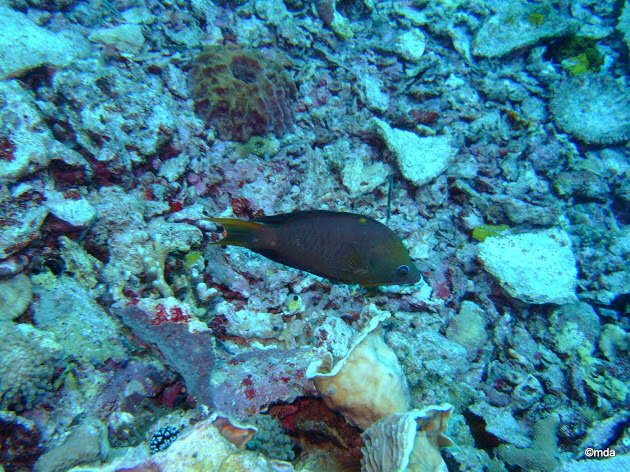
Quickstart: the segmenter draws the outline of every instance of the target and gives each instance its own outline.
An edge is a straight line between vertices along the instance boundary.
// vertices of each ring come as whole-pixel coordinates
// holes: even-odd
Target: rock
[[[376,188],[386,182],[387,176],[392,172],[386,165],[380,162],[367,163],[359,156],[348,159],[346,164],[341,171],[342,182],[352,197],[354,197],[371,192]]]
[[[383,91],[383,85],[379,79],[369,74],[364,74],[359,79],[358,87],[361,99],[369,109],[376,113],[384,113],[388,108],[390,103],[389,96],[386,92]]]
[[[561,465],[555,472],[617,472],[625,470],[630,470],[630,455],[619,455],[614,457],[593,459],[591,460],[573,460]]]
[[[618,19],[617,30],[623,34],[628,49],[630,49],[630,2],[627,0],[624,6]]]
[[[161,177],[165,177],[169,182],[174,182],[178,180],[187,169],[190,161],[190,156],[185,153],[183,153],[176,157],[169,159],[162,163],[158,172]]]
[[[91,292],[100,294],[100,287],[96,288],[102,280],[101,275],[103,264],[100,260],[88,253],[81,244],[81,241],[77,242],[63,235],[57,239],[61,245],[61,257],[64,261],[66,273],[71,273],[73,279],[85,289]],[[89,289],[97,289],[92,291]]]
[[[391,127],[386,122],[374,117],[370,122],[371,127],[381,136],[388,148],[396,158],[399,168],[404,177],[411,181],[414,185],[420,186],[430,182],[445,171],[457,151],[451,144],[451,139],[444,135],[440,136],[420,137],[412,132]]]
[[[104,375],[98,377],[96,384],[88,393],[90,404],[85,409],[99,418],[111,411],[108,427],[108,438],[113,447],[135,445],[145,440],[146,425],[155,421],[155,416],[148,405],[159,405],[171,409],[176,405],[188,403],[184,397],[187,393],[184,384],[176,373],[166,367],[157,359],[146,356],[142,358],[131,356],[122,363],[113,362],[99,369]],[[71,384],[74,380],[71,375],[66,385]],[[117,366],[111,369],[112,364]]]
[[[48,165],[54,140],[48,128],[37,109],[32,95],[14,80],[0,81],[0,126],[0,179],[16,180],[25,175],[36,171]]]
[[[6,278],[14,276],[20,273],[25,270],[29,263],[30,259],[26,256],[21,254],[22,255],[16,255],[0,260],[0,278]]]
[[[550,392],[555,395],[564,394],[567,390],[567,385],[564,373],[562,369],[559,365],[551,365],[538,374],[547,392]]]
[[[470,411],[477,416],[483,419],[486,424],[485,431],[495,436],[499,439],[519,447],[527,447],[531,444],[531,440],[527,435],[527,430],[520,425],[512,415],[509,408],[499,408],[491,406],[485,403],[478,403],[469,407]]]
[[[138,24],[122,24],[113,27],[105,28],[100,28],[93,31],[88,37],[90,41],[103,43],[103,44],[115,47],[120,53],[132,55],[136,54],[141,50],[145,40],[142,30],[142,27]]]
[[[502,460],[511,465],[515,466],[519,466],[522,470],[542,472],[548,472],[555,471],[560,463],[556,457],[558,453],[557,438],[557,432],[559,421],[558,415],[553,413],[545,418],[538,421],[533,427],[533,434],[531,447],[521,448],[511,444],[505,444],[499,445],[496,449],[496,453]]]
[[[77,0],[26,0],[29,5],[39,9],[51,11],[65,10],[71,8],[75,4]]]
[[[246,352],[234,355],[219,363],[213,372],[211,382],[212,399],[217,409],[235,417],[250,416],[258,412],[265,406],[276,403],[290,403],[299,397],[316,395],[316,391],[312,381],[305,377],[305,371],[314,354],[312,348],[304,347],[289,349],[264,347],[266,348],[251,348]]]
[[[18,412],[32,407],[44,398],[47,394],[53,390],[52,382],[57,368],[62,370],[65,366],[62,361],[62,349],[51,334],[39,330],[28,324],[19,324],[5,321],[0,323],[0,337],[3,341],[0,345],[0,398],[0,409],[10,409]]]
[[[46,199],[42,204],[54,215],[58,218],[75,227],[83,227],[87,226],[92,222],[96,215],[96,211],[92,204],[86,199],[81,197],[77,198],[66,198],[62,192],[49,190],[44,192]]]
[[[20,274],[7,280],[0,280],[0,321],[11,321],[22,315],[31,302],[32,296],[32,288],[30,278],[24,274]]]
[[[618,362],[620,357],[624,357],[624,353],[627,355],[630,350],[630,333],[629,333],[618,325],[610,324],[605,324],[602,330],[598,345],[600,350],[607,359],[613,362]]]
[[[106,161],[113,157],[106,166],[119,174],[131,169],[132,163],[142,161],[145,156],[155,155],[172,138],[181,123],[190,123],[195,121],[193,109],[185,111],[178,105],[162,80],[140,70],[125,71],[112,65],[103,65],[96,56],[76,62],[72,68],[57,71],[53,78],[52,89],[55,94],[66,97],[56,110],[55,117],[66,119],[76,134],[76,142],[94,157]],[[105,95],[98,84],[104,85],[109,92]]]
[[[630,411],[626,410],[622,410],[607,418],[590,425],[580,445],[578,450],[581,454],[578,458],[583,458],[585,449],[590,447],[596,449],[605,449],[613,444],[616,438],[620,436],[619,432],[623,430],[630,418]]]
[[[473,358],[477,355],[477,351],[485,344],[488,338],[486,331],[486,319],[487,315],[483,309],[473,302],[465,300],[462,304],[458,313],[451,321],[448,326],[446,332],[446,337],[451,340],[465,347],[468,352],[468,357]]]
[[[54,33],[36,25],[32,20],[22,13],[5,6],[0,6],[0,79],[17,77],[41,65],[48,65],[58,68],[66,67],[75,59],[89,54],[90,50],[89,45],[81,35],[65,31]]]
[[[550,318],[550,330],[557,331],[561,331],[571,326],[581,334],[579,336],[571,335],[566,335],[570,337],[573,336],[574,340],[578,338],[586,340],[590,346],[595,346],[600,336],[602,330],[599,317],[591,305],[581,301],[577,303],[564,305],[555,310]],[[561,348],[560,352],[570,352]]]
[[[344,16],[339,13],[335,9],[333,16],[332,22],[330,23],[330,27],[340,40],[347,40],[352,38],[354,34],[350,23],[348,19]]]
[[[121,341],[122,336],[121,332],[122,326],[109,316],[84,287],[74,280],[64,275],[58,278],[49,273],[34,276],[35,285],[33,291],[37,296],[37,301],[33,304],[34,320],[37,327],[53,334],[67,356],[95,364],[102,364],[109,360],[121,360],[126,357]]]
[[[543,397],[544,393],[543,388],[539,380],[535,376],[530,374],[519,384],[514,389],[512,396],[514,406],[520,410],[526,410],[530,408]]]
[[[287,20],[291,15],[284,2],[271,2],[267,0],[254,0],[254,8],[257,15],[261,18],[276,26]]]
[[[395,52],[407,61],[416,63],[420,61],[424,52],[426,45],[426,40],[423,33],[419,30],[413,29],[402,34],[397,38],[393,48]]]
[[[202,42],[205,38],[203,30],[197,26],[197,21],[189,16],[186,12],[182,21],[186,26],[180,29],[178,24],[174,24],[170,27],[164,29],[164,34],[172,41],[189,49],[198,48],[202,45]]]
[[[577,352],[582,352],[591,353],[594,349],[596,340],[590,339],[589,332],[589,327],[583,323],[584,318],[576,316],[572,318],[567,316],[563,316],[561,311],[559,310],[553,313],[550,318],[550,322],[549,333],[552,340],[555,351],[563,354],[574,354]],[[599,321],[598,318],[593,326],[600,330]],[[567,305],[566,306],[572,307],[575,305]]]
[[[0,442],[3,446],[0,450],[0,464],[9,471],[16,470],[14,471],[32,470],[33,465],[42,452],[39,446],[40,434],[36,425],[32,420],[19,416],[10,411],[0,411]],[[0,470],[5,471],[0,465]]]
[[[37,198],[4,198],[0,197],[0,259],[5,258],[25,248],[33,241],[39,237],[40,232],[40,228],[49,211],[46,208],[40,205]]]
[[[34,472],[63,472],[79,464],[90,463],[104,458],[108,450],[108,445],[106,440],[104,427],[99,423],[91,424],[85,423],[76,427],[68,436],[62,444],[49,450],[39,457],[34,467]]]
[[[515,50],[534,45],[544,39],[559,37],[566,35],[575,29],[576,25],[568,20],[565,15],[560,15],[551,7],[537,9],[537,5],[518,0],[520,1],[503,2],[501,11],[487,18],[475,35],[472,51],[474,55],[485,57],[502,57]]]
[[[552,229],[546,231],[488,238],[479,244],[479,257],[487,271],[495,277],[500,285],[512,296],[527,303],[551,303],[562,304],[576,301],[577,271],[575,257],[571,249],[571,242],[568,234],[564,230]]]
[[[546,102],[535,96],[527,95],[529,96],[525,97],[521,104],[521,110],[524,116],[528,121],[532,122],[536,122],[543,123],[547,121],[547,109]]]
[[[191,395],[193,395],[198,403],[213,406],[210,377],[215,365],[214,338],[208,327],[193,316],[187,306],[173,298],[161,299],[135,299],[131,302],[124,300],[114,303],[111,308],[112,313],[120,317],[124,324],[128,326],[136,337],[143,343],[154,345],[164,358],[166,364],[182,376]]]
[[[562,171],[555,179],[553,183],[553,187],[556,193],[566,199],[568,196],[572,196],[581,201],[588,200],[606,203],[610,197],[610,188],[607,183],[605,178],[589,171]]]
[[[161,472],[177,471],[182,472],[260,472],[281,471],[292,472],[293,468],[290,463],[277,460],[269,459],[257,452],[237,449],[229,432],[241,428],[217,422],[217,417],[214,415],[208,419],[197,423],[189,428],[183,429],[178,438],[166,449],[147,457],[147,448],[139,447],[128,451],[125,455],[115,459],[113,463],[100,467],[89,467],[92,472],[104,472],[114,470],[127,470]]]
[[[215,306],[215,312],[216,316],[223,316],[227,320],[226,327],[227,334],[236,336],[247,339],[250,338],[267,339],[276,338],[283,328],[282,318],[266,311],[257,312],[239,305],[235,306],[224,299]]]
[[[156,18],[147,7],[143,6],[129,8],[121,12],[126,22],[130,24],[149,25],[153,24],[156,20]]]
[[[552,206],[541,206],[528,203],[522,200],[505,195],[496,195],[491,197],[492,201],[501,207],[511,223],[518,224],[528,223],[532,225],[552,226],[557,223],[558,219],[561,214],[559,208]]]
[[[438,402],[445,398],[458,398],[460,392],[453,392],[461,385],[474,389],[479,381],[468,376],[474,376],[474,372],[469,363],[461,361],[469,356],[467,350],[460,344],[448,338],[435,330],[432,324],[424,325],[420,324],[416,329],[409,329],[410,325],[415,326],[419,323],[417,314],[407,314],[400,312],[396,314],[396,319],[405,321],[395,325],[395,329],[388,330],[385,335],[386,342],[396,353],[400,360],[412,390],[422,392],[425,402]]]

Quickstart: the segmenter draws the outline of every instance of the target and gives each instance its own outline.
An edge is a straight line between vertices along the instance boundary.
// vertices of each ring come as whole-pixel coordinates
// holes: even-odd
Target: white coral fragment
[[[500,285],[513,297],[532,304],[554,303],[559,304],[574,302],[576,298],[577,274],[576,260],[571,248],[571,241],[566,231],[551,229],[546,231],[488,238],[479,245],[479,257],[487,271],[495,277]]]
[[[370,122],[370,128],[380,135],[388,149],[396,159],[399,168],[403,176],[417,186],[422,186],[432,181],[445,171],[457,152],[450,136],[443,135],[439,136],[421,137],[412,132],[392,127],[384,121],[374,117]]]

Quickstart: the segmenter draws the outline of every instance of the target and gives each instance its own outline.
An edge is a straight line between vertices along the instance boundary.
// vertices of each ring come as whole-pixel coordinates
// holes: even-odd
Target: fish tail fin
[[[264,225],[259,223],[231,218],[205,218],[223,227],[227,233],[223,239],[212,243],[213,244],[241,246],[251,248],[255,246],[260,237],[260,233]]]

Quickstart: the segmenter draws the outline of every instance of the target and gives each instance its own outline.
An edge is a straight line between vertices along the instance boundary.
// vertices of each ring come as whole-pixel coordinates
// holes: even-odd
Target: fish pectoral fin
[[[344,266],[350,268],[354,269],[358,269],[362,267],[362,258],[358,250],[354,246],[350,246],[347,251],[347,253],[343,261]]]

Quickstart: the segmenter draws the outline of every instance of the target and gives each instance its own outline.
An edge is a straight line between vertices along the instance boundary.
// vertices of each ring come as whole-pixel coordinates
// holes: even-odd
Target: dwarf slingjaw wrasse
[[[248,221],[229,218],[207,218],[225,228],[227,236],[214,244],[243,246],[277,262],[324,277],[336,282],[369,286],[416,283],[420,278],[420,273],[412,261],[407,250],[398,236],[386,226],[371,218],[359,214],[325,211],[302,211],[292,213],[267,216]]]

